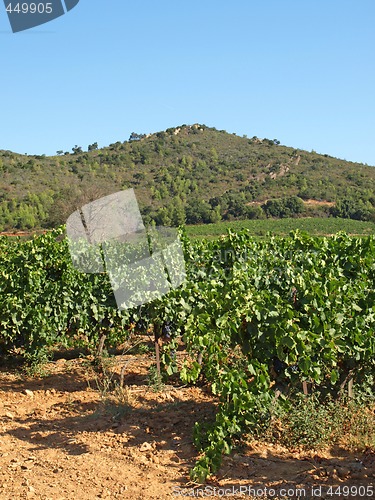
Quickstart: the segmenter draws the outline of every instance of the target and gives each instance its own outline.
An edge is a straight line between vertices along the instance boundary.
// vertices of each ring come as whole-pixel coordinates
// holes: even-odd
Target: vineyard
[[[203,481],[220,468],[223,455],[229,454],[245,435],[269,424],[272,407],[277,399],[286,407],[308,387],[322,400],[342,397],[348,386],[354,385],[354,390],[373,397],[375,370],[375,237],[354,238],[341,232],[332,237],[313,237],[297,231],[286,237],[270,237],[257,241],[246,231],[229,233],[217,240],[192,241],[181,231],[187,274],[185,282],[165,295],[146,304],[121,311],[117,308],[111,284],[106,273],[88,274],[80,273],[72,265],[64,229],[61,228],[28,241],[0,237],[0,356],[5,360],[19,355],[31,366],[45,361],[60,347],[96,350],[101,342],[107,348],[119,345],[133,334],[150,332],[160,348],[161,377],[181,380],[186,384],[205,384],[219,400],[214,422],[207,426],[198,421],[192,431],[200,456],[191,472],[192,480]],[[120,244],[113,248],[113,260],[126,251]],[[186,354],[183,360],[177,354],[183,349]]]
[[[350,235],[363,236],[374,234],[375,226],[373,222],[353,220],[351,219],[312,217],[302,217],[300,218],[267,219],[257,220],[228,221],[218,223],[195,225],[187,226],[186,231],[188,236],[193,239],[198,238],[216,238],[224,234],[229,230],[236,232],[246,229],[253,235],[257,237],[267,237],[268,233],[280,236],[287,236],[292,231],[299,230],[315,236],[322,236],[333,235],[340,231],[343,231]]]

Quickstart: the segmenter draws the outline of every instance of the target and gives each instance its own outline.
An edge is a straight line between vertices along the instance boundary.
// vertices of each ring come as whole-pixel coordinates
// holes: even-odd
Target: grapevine
[[[193,384],[200,380],[207,384],[219,402],[215,420],[209,428],[203,429],[199,421],[195,426],[193,439],[201,455],[191,473],[193,480],[202,481],[219,469],[223,455],[228,453],[260,422],[267,419],[279,387],[300,391],[302,382],[307,382],[323,395],[338,397],[349,376],[358,384],[375,374],[375,240],[373,236],[354,238],[340,232],[333,237],[316,238],[297,231],[284,238],[271,236],[261,241],[253,239],[247,231],[232,233],[217,240],[192,242],[181,232],[188,278],[182,285],[140,307],[118,312],[108,277],[105,273],[87,274],[78,272],[71,263],[62,227],[52,232],[25,242],[0,237],[0,348],[5,355],[20,350],[28,361],[43,359],[54,345],[97,345],[100,333],[105,332],[107,343],[121,343],[134,326],[136,331],[154,331],[155,341],[162,343],[161,360],[164,376],[178,375],[184,383]],[[176,352],[181,342],[190,357],[182,365],[177,361]],[[123,251],[120,245],[112,250],[114,259]]]

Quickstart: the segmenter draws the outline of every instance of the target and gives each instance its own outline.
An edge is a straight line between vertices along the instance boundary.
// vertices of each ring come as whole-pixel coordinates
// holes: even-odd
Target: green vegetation
[[[216,238],[226,234],[228,230],[236,232],[244,229],[248,230],[251,235],[255,236],[264,237],[270,233],[274,235],[286,236],[292,231],[299,230],[315,236],[324,236],[336,234],[337,232],[342,231],[352,235],[368,235],[375,234],[375,224],[371,222],[358,221],[349,219],[327,218],[293,218],[289,219],[242,220],[240,221],[222,222],[214,224],[206,224],[187,226],[185,231],[190,238]]]
[[[375,445],[375,415],[371,408],[371,400],[359,401],[354,398],[349,399],[344,396],[339,399],[327,398],[323,405],[316,393],[308,395],[296,394],[293,398],[289,398],[289,403],[276,401],[269,412],[267,421],[258,426],[256,434],[258,439],[281,444],[292,449],[312,449],[316,450],[343,444],[349,449],[360,450],[373,449]],[[370,403],[367,408],[365,403]]]
[[[280,402],[286,406],[290,405],[296,390],[301,391],[302,381],[312,383],[322,405],[328,397],[340,398],[347,381],[353,376],[356,386],[365,391],[373,391],[375,370],[375,298],[373,285],[374,279],[375,237],[351,238],[342,233],[330,238],[314,238],[296,232],[289,239],[272,237],[263,241],[256,241],[244,233],[230,233],[226,239],[196,244],[196,277],[189,286],[190,292],[185,298],[191,305],[191,311],[184,323],[186,327],[185,339],[189,353],[203,353],[203,365],[193,360],[181,369],[182,380],[192,382],[202,378],[210,382],[212,391],[220,399],[215,421],[207,430],[196,425],[195,442],[202,454],[192,472],[193,479],[200,480],[219,469],[222,454],[230,453],[234,445],[240,442],[244,431],[251,432],[259,428],[259,423],[268,422],[278,390]]]
[[[55,227],[65,222],[70,213],[84,204],[107,194],[131,187],[135,189],[144,219],[148,223],[153,220],[160,225],[196,224],[235,220],[295,217],[336,217],[374,221],[375,205],[375,168],[281,145],[275,140],[241,137],[201,125],[181,126],[147,136],[134,132],[127,141],[114,143],[100,150],[96,141],[88,146],[88,151],[75,144],[71,153],[59,151],[55,157],[21,155],[7,151],[0,151],[0,231],[13,230],[30,230]]]
[[[194,432],[194,443],[202,454],[191,472],[193,480],[202,481],[219,469],[223,454],[229,454],[244,438],[275,427],[275,417],[286,430],[291,447],[302,438],[305,446],[323,445],[337,431],[346,410],[341,410],[330,427],[325,425],[330,414],[342,404],[348,382],[354,381],[355,402],[364,406],[374,403],[375,358],[375,236],[351,237],[341,232],[332,237],[315,238],[297,231],[284,238],[272,236],[266,239],[255,239],[247,232],[229,232],[226,237],[210,241],[202,240],[192,241],[182,234],[188,279],[180,286],[142,306],[123,311],[117,311],[107,274],[82,274],[73,269],[62,228],[25,242],[0,237],[0,348],[2,356],[21,355],[32,365],[44,360],[59,346],[81,346],[99,354],[123,342],[131,332],[152,332],[161,346],[162,381],[151,368],[148,381],[157,390],[168,376],[179,377],[185,384],[204,383],[218,400],[216,418],[208,427],[197,421]],[[351,418],[357,407],[349,411],[345,425],[350,425],[358,436],[352,446],[373,446],[374,432],[366,430],[367,424],[375,425],[370,415],[361,421]],[[315,397],[307,401],[301,394],[303,381],[312,388]],[[126,249],[119,242],[110,250],[116,260]],[[179,362],[175,352],[182,341],[186,350],[184,361]],[[305,424],[309,408],[314,415],[315,426]],[[155,279],[147,268],[142,279]],[[97,355],[97,366],[103,370],[106,366]],[[297,401],[304,410],[299,413],[293,410]]]
[[[41,236],[25,241],[15,238],[0,237],[0,329],[0,355],[23,355],[31,365],[37,364],[51,356],[51,347],[57,345],[63,347],[82,347],[95,349],[103,329],[103,324],[111,322],[115,327],[108,334],[108,343],[114,338],[119,341],[118,329],[122,327],[121,316],[117,310],[109,280],[106,274],[83,274],[76,271],[72,264],[66,240],[57,241],[64,231],[60,228]]]

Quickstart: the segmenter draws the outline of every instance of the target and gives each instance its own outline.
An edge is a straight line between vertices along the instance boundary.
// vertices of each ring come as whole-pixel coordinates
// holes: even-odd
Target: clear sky
[[[57,150],[69,151],[76,144],[85,148],[95,141],[102,147],[114,142],[127,140],[131,132],[144,133],[155,132],[183,124],[201,123],[238,134],[280,140],[282,144],[375,165],[375,0],[189,0],[140,0],[132,2],[125,0],[81,0],[77,6],[62,17],[42,26],[16,34],[11,32],[5,9],[0,1],[0,100],[0,148],[28,154],[55,154]]]

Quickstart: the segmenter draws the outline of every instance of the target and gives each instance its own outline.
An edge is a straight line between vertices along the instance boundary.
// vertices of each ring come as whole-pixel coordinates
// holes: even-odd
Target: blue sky
[[[122,0],[80,0],[79,5],[62,17],[40,27],[16,34],[11,32],[4,7],[0,4],[0,100],[0,148],[28,154],[55,154],[57,150],[69,151],[76,144],[85,148],[96,140],[101,148],[113,142],[127,140],[131,132],[149,133],[184,124],[201,123],[241,135],[276,138],[286,145],[375,165],[375,28],[375,2],[371,0],[235,0],[231,2],[220,0],[140,0],[133,2]]]

